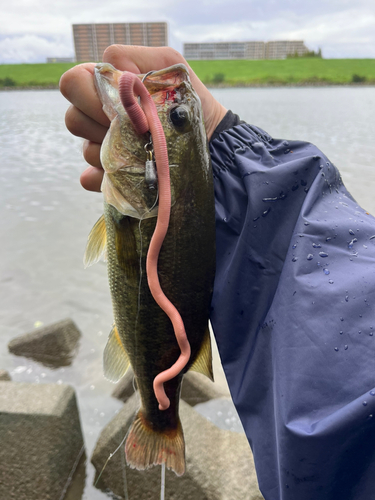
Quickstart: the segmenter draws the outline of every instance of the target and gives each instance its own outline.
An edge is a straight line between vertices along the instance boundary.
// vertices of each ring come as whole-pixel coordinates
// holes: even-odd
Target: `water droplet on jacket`
[[[324,268],[323,271],[327,276],[328,274],[329,276],[330,272],[328,269]]]
[[[338,349],[340,348],[336,347],[334,348],[336,352],[340,350]]]
[[[375,396],[375,391],[371,390],[373,391],[370,391],[370,395],[373,396]]]
[[[307,186],[307,181],[303,180],[300,181],[300,182],[302,186]]]
[[[319,255],[324,258],[329,256],[328,255],[326,252],[325,252],[319,252]]]
[[[278,199],[278,197],[265,197],[267,198],[263,198],[262,201],[265,202],[276,202]]]
[[[344,318],[342,317],[339,318],[341,319],[339,320],[344,321]]]
[[[373,332],[371,332],[370,331],[369,336],[373,336]]]
[[[372,419],[373,417],[373,415],[371,413],[369,416],[369,419]]]
[[[363,401],[363,406],[367,406],[367,401]]]
[[[324,167],[324,165],[322,164],[318,167],[321,169],[325,168]]]
[[[304,222],[304,225],[307,226],[309,225],[309,222]]]
[[[332,238],[331,237],[327,237],[326,240],[327,242],[331,240]]]
[[[313,157],[314,160],[318,160],[319,158],[319,156],[315,155]]]
[[[307,256],[307,260],[312,260],[313,259],[313,255],[312,254],[308,254]]]
[[[262,213],[262,217],[268,216],[266,215],[270,212],[271,208],[269,208]]]
[[[345,301],[348,302],[349,298],[348,296],[345,296]]]
[[[294,262],[295,262],[299,259],[297,257],[293,257],[292,260]]]
[[[359,334],[361,334],[361,331],[358,331]]]
[[[346,351],[348,349],[348,345],[345,345],[344,349],[345,348]]]
[[[283,140],[283,145],[288,146],[289,144],[289,142],[285,140],[284,142]]]
[[[254,223],[256,221],[261,217],[259,216],[254,218],[253,219]]]
[[[350,249],[353,248],[354,243],[358,241],[357,238],[353,238],[348,244],[348,248]]]
[[[222,221],[227,222],[227,218],[226,217],[222,219],[224,220]]]
[[[295,244],[291,247],[294,249],[296,249],[297,245]]]
[[[343,333],[343,331],[342,331],[339,332],[341,336]]]
[[[335,282],[333,280],[329,280],[329,284],[333,284]]]
[[[290,149],[286,149],[284,152],[284,154],[288,154],[290,151]]]

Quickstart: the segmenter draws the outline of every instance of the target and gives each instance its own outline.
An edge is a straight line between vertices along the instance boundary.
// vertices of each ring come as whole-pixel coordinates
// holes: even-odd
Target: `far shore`
[[[296,58],[268,60],[201,60],[187,61],[200,80],[209,88],[254,88],[277,87],[294,87],[375,86],[375,59],[326,59],[315,57],[307,57],[303,58]],[[62,74],[70,69],[78,63],[38,63],[34,64],[0,64],[0,90],[23,90],[56,89]]]
[[[290,83],[276,82],[278,83],[264,83],[240,82],[231,84],[227,83],[212,83],[204,82],[205,86],[212,89],[239,88],[293,88],[324,87],[375,87],[375,81],[373,82],[361,82],[357,83],[351,82],[338,83],[324,82],[312,82]],[[59,85],[37,85],[35,86],[0,86],[0,91],[24,91],[47,90],[59,90]]]

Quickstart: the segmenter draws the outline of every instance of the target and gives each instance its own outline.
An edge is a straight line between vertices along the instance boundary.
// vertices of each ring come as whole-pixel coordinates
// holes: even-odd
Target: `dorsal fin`
[[[102,215],[95,224],[92,229],[88,237],[88,240],[84,256],[84,267],[86,268],[97,262],[102,258],[105,260],[107,238],[105,221],[104,219],[104,215]]]
[[[116,325],[114,325],[110,333],[103,355],[103,362],[104,376],[112,382],[117,382],[124,376],[130,365],[129,359],[118,332]]]

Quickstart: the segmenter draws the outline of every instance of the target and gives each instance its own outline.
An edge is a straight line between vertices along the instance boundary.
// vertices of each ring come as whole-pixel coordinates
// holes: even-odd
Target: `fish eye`
[[[172,123],[177,130],[183,132],[187,131],[190,127],[190,118],[188,109],[185,108],[187,107],[181,106],[177,106],[172,109],[169,116]]]

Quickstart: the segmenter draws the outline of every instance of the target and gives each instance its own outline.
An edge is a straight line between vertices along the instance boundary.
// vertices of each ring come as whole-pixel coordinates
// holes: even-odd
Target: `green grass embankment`
[[[188,61],[191,66],[201,80],[208,85],[233,86],[278,85],[314,85],[375,84],[375,59],[332,59],[310,58],[293,58],[284,60],[242,60]],[[57,87],[60,78],[63,73],[75,65],[74,63],[53,63],[49,64],[8,64],[0,65],[0,87],[16,87],[21,88],[44,87]]]
[[[332,59],[310,58],[294,58],[283,60],[264,60],[248,61],[244,60],[230,61],[190,61],[190,65],[204,83],[223,84],[230,86],[249,85],[292,85],[323,84],[327,85],[361,83],[375,84],[375,59]]]
[[[39,64],[0,64],[0,86],[13,87],[57,87],[61,76],[63,73],[75,65],[75,63],[41,63]]]

